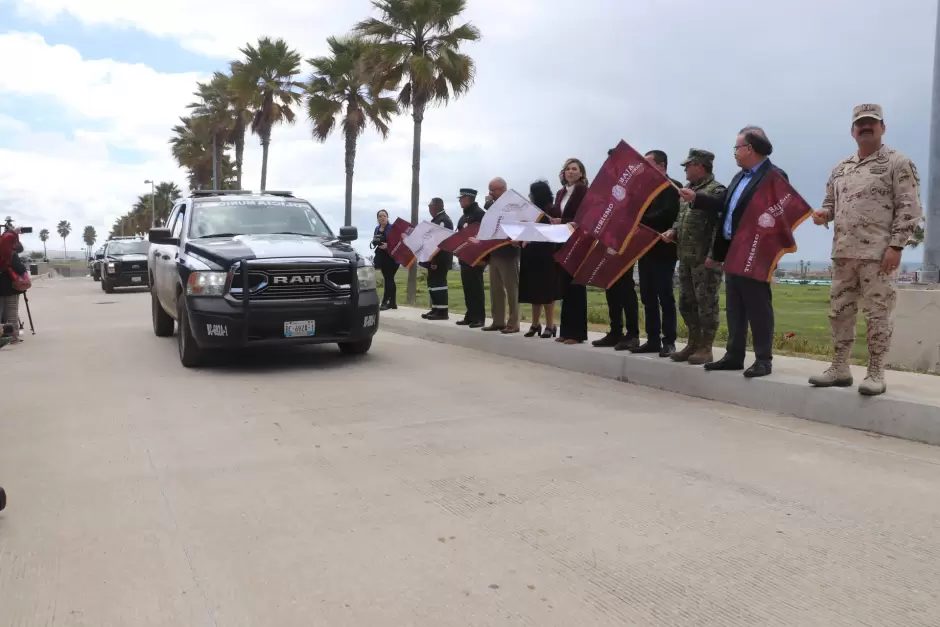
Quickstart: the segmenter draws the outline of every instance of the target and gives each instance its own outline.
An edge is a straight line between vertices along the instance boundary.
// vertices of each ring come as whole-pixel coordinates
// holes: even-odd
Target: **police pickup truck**
[[[105,244],[102,251],[102,257],[97,263],[97,270],[100,276],[102,290],[110,294],[118,287],[143,287],[148,285],[148,259],[147,255],[150,245],[147,241],[140,237],[111,237]]]
[[[282,344],[337,343],[344,354],[365,354],[378,327],[379,305],[374,268],[349,245],[358,236],[356,227],[343,226],[336,237],[312,205],[288,192],[212,191],[193,192],[191,196],[177,201],[164,227],[151,229],[149,259],[153,331],[159,337],[171,337],[176,323],[180,361],[186,368],[201,365],[208,350]]]

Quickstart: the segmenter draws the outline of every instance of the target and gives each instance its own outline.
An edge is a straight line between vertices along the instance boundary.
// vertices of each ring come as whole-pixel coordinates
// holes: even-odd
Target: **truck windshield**
[[[284,233],[306,236],[329,237],[334,236],[316,210],[308,202],[295,200],[282,201],[270,199],[237,199],[239,200],[204,201],[195,203],[189,229],[189,238],[203,238],[239,235],[258,235]]]
[[[109,255],[122,255],[139,254],[144,255],[148,254],[150,245],[148,241],[126,241],[124,242],[113,242],[108,245],[107,251]]]

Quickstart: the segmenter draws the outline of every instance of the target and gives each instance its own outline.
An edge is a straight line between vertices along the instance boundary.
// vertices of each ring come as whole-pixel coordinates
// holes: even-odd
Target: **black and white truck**
[[[379,323],[379,301],[374,268],[349,244],[358,237],[357,228],[344,225],[336,236],[312,205],[289,192],[211,191],[198,191],[175,203],[164,228],[150,229],[148,264],[151,290],[153,331],[159,337],[170,337],[177,325],[180,362],[187,367],[200,366],[208,350],[282,344],[335,343],[346,354],[365,354],[370,348]]]

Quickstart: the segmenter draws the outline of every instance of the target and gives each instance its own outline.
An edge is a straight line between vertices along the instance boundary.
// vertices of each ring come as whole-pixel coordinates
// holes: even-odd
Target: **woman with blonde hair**
[[[585,286],[574,284],[570,275],[559,267],[558,272],[561,278],[562,307],[559,336],[556,341],[569,345],[583,343],[587,338],[587,295]],[[584,165],[579,159],[569,158],[565,162],[559,176],[562,188],[557,192],[554,209],[561,218],[553,218],[553,223],[566,223],[577,229],[575,218],[581,203],[585,197],[589,184]]]

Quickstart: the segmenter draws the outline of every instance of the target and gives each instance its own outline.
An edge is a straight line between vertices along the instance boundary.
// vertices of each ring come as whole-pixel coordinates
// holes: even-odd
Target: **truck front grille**
[[[288,267],[255,268],[253,263],[247,277],[252,301],[318,299],[330,299],[350,296],[352,289],[352,271],[345,267],[324,268],[299,265]],[[234,299],[243,300],[242,280],[241,273],[236,270],[233,276],[229,292]]]

